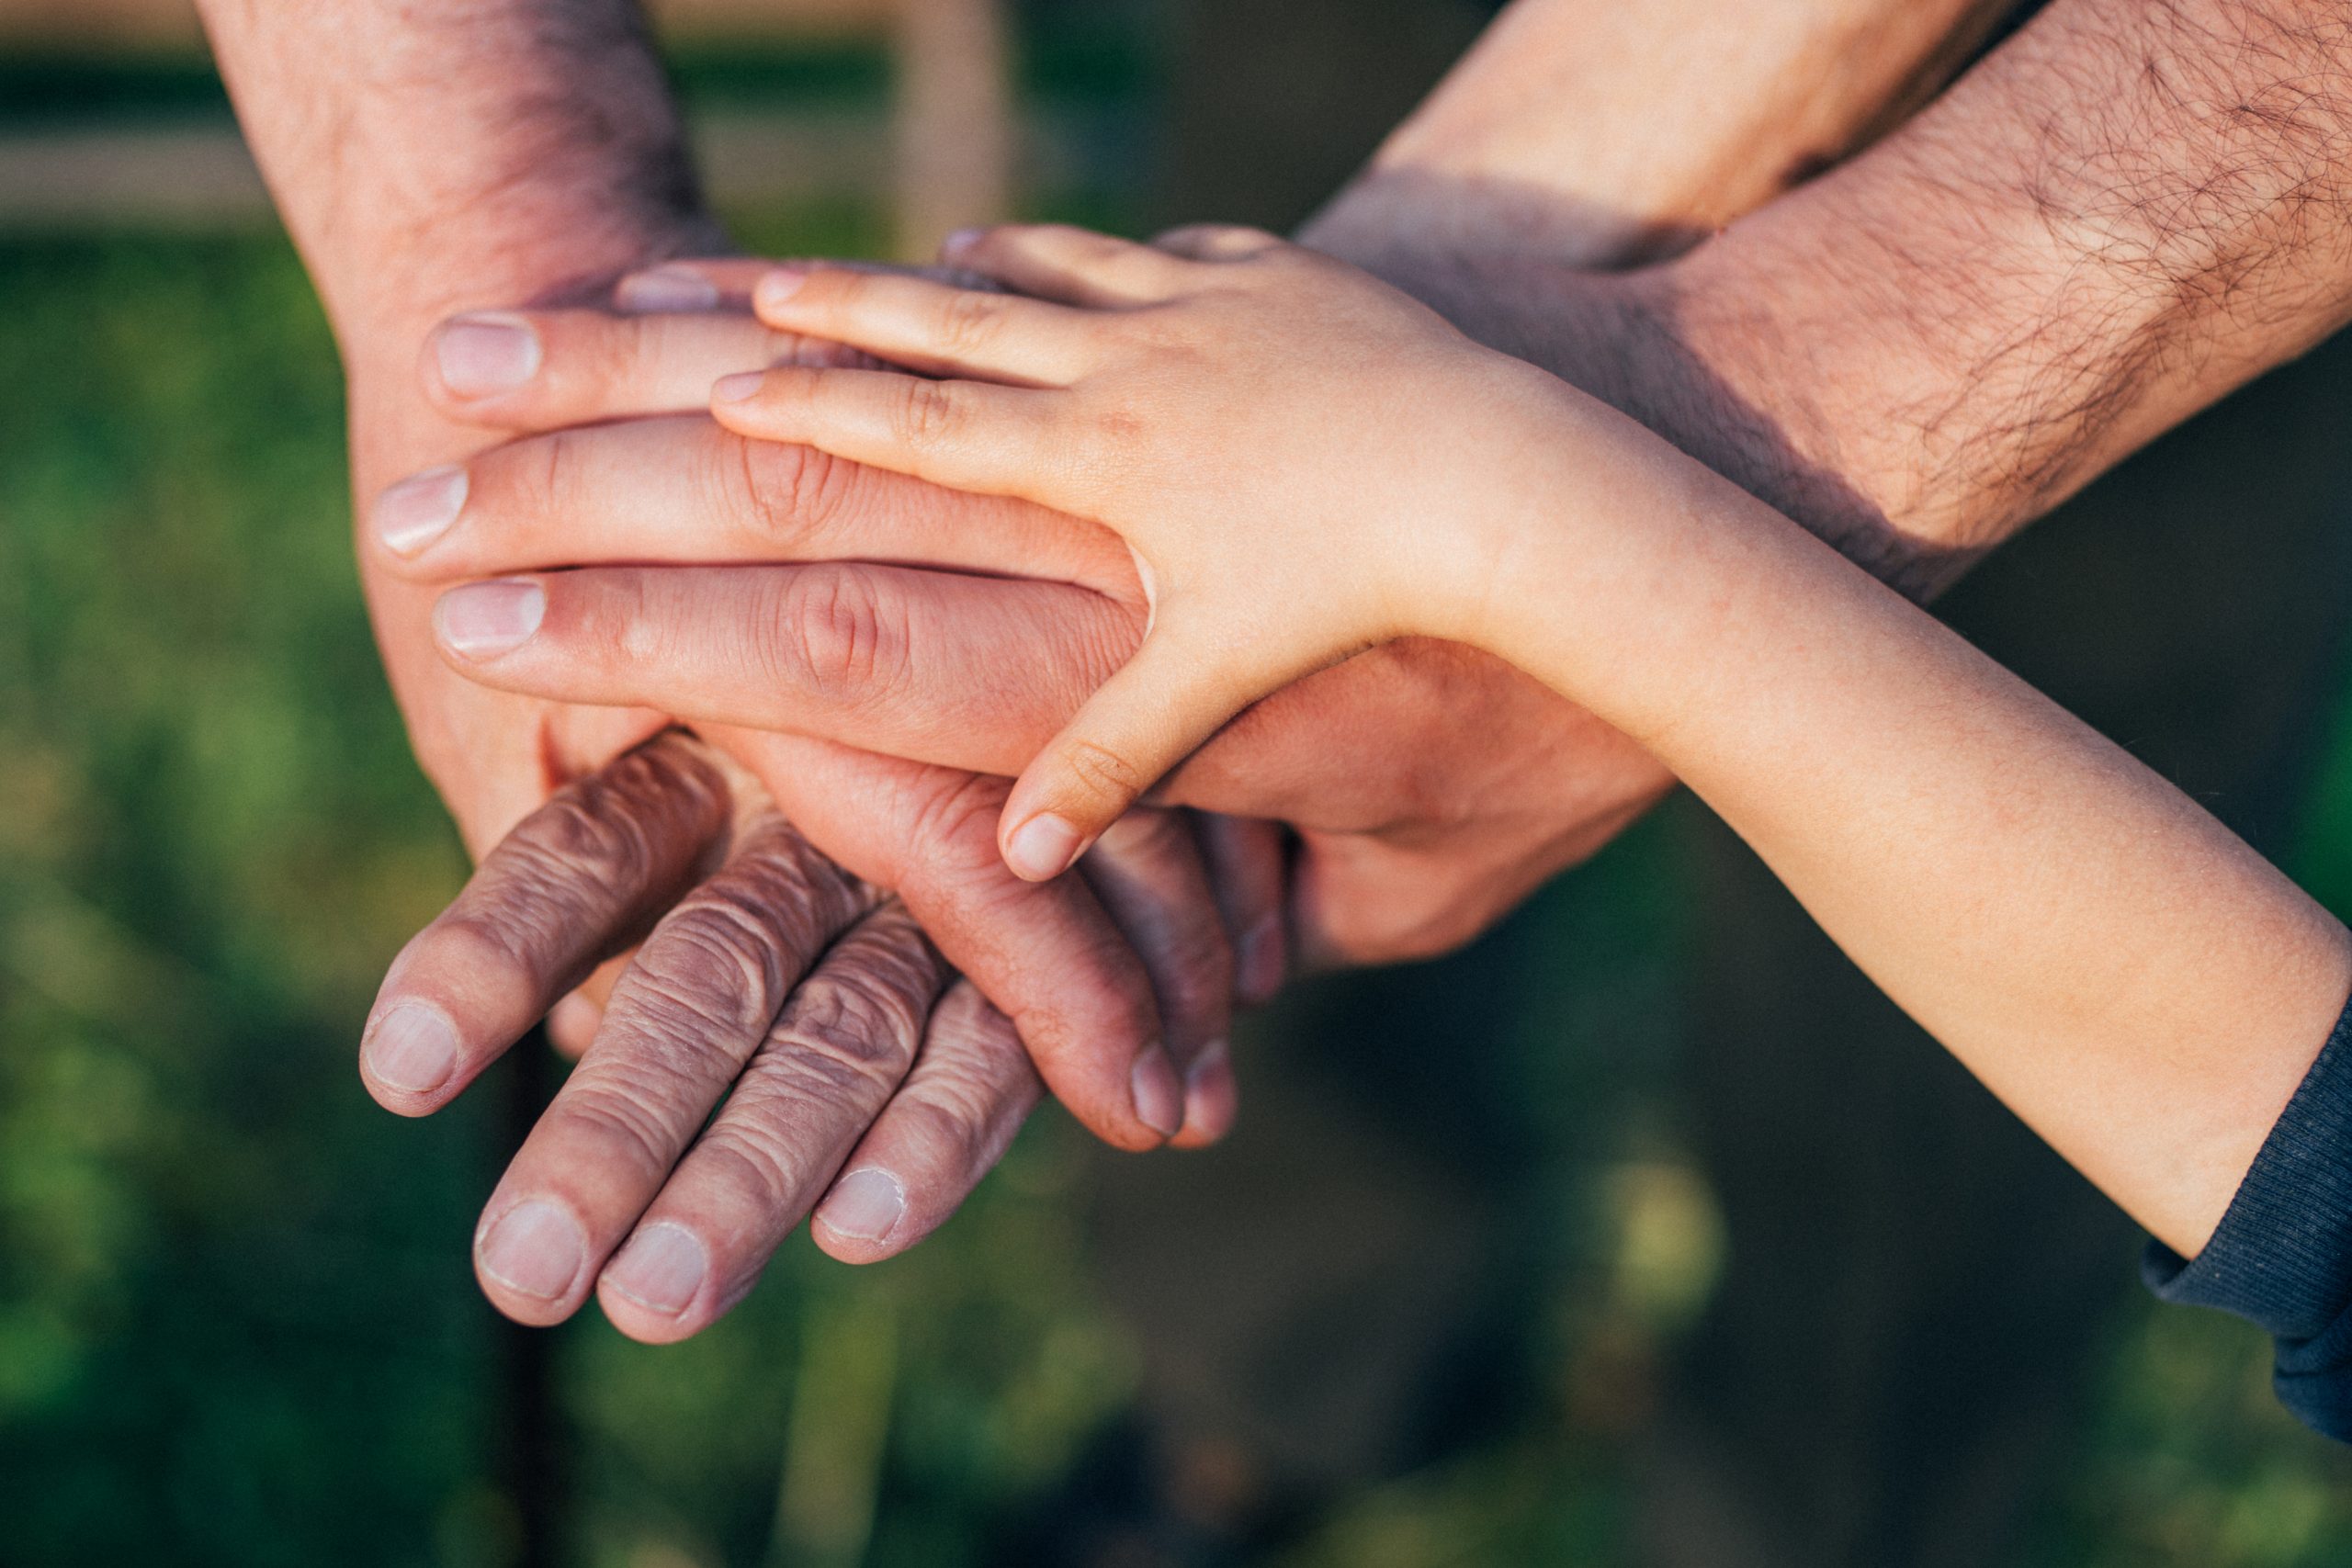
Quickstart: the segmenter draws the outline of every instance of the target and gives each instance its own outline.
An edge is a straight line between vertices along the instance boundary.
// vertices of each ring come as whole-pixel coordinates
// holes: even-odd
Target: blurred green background
[[[389,955],[458,886],[463,855],[409,755],[370,647],[348,555],[340,381],[323,321],[283,239],[244,213],[0,218],[0,1562],[505,1565],[543,1551],[512,1490],[553,1443],[564,1475],[557,1559],[621,1568],[786,1562],[951,1565],[982,1561],[1004,1523],[1054,1495],[1132,1398],[1137,1347],[1096,1289],[1085,1210],[1093,1165],[1057,1113],[1045,1113],[962,1216],[907,1259],[851,1271],[793,1242],[744,1307],[688,1346],[646,1349],[587,1316],[526,1345],[475,1294],[465,1244],[509,1137],[493,1085],[430,1122],[398,1122],[366,1100],[353,1069],[357,1026]],[[1541,903],[1506,939],[1535,964],[1476,1042],[1546,1151],[1527,1190],[1535,1247],[1513,1407],[1462,1447],[1336,1499],[1272,1560],[1356,1568],[1627,1560],[1627,1472],[1671,1340],[1704,1303],[1720,1246],[1713,1203],[1653,1083],[1673,1035],[1679,931],[1672,835],[1647,829]],[[2223,1319],[2135,1307],[2104,1346],[2097,1397],[2030,1530],[2032,1564],[2274,1568],[2352,1562],[2352,1467],[2272,1406],[2259,1337]],[[1033,209],[1134,223],[1128,190],[1158,107],[1152,32],[1060,10],[1023,36],[1025,103],[1086,129],[1064,183],[1029,190]],[[226,109],[199,57],[18,51],[0,65],[0,159],[84,128],[219,133]],[[871,42],[682,52],[680,82],[698,106],[830,105],[882,122],[889,60]],[[877,201],[819,192],[733,213],[756,244],[802,254],[884,248],[888,219]],[[2352,752],[2338,745],[2297,868],[2342,907],[2352,891]],[[1335,1003],[1326,987],[1257,1026],[1241,1054],[1272,1051]]]

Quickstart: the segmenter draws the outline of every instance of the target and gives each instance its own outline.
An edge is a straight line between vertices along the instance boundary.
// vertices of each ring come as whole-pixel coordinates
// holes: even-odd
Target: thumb
[[[1045,881],[1065,871],[1152,785],[1195,750],[1241,709],[1281,682],[1253,679],[1229,637],[1189,633],[1164,618],[1132,659],[1108,680],[1023,773],[1009,796],[1000,826],[1000,847],[1010,868],[1025,880]]]

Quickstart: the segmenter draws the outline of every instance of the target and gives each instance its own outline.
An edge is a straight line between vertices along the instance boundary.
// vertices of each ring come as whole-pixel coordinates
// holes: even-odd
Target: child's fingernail
[[[787,301],[799,292],[809,276],[805,268],[779,267],[767,272],[755,286],[754,295],[755,304],[765,309],[779,306]]]
[[[691,312],[714,309],[721,302],[718,288],[707,278],[687,269],[663,266],[623,277],[615,288],[615,305],[621,310],[648,313]]]
[[[747,372],[729,375],[714,383],[712,393],[713,402],[719,404],[736,404],[749,401],[758,394],[766,378],[763,372]]]
[[[1073,860],[1080,842],[1079,829],[1059,817],[1047,812],[1030,818],[1010,836],[1005,848],[1007,863],[1016,874],[1031,881],[1046,881],[1063,873]]]
[[[435,633],[446,645],[465,658],[484,659],[504,654],[528,641],[539,628],[546,607],[545,592],[538,583],[521,579],[465,584],[445,594],[435,608]]]
[[[542,344],[536,330],[526,321],[513,316],[480,314],[458,317],[442,325],[435,336],[435,351],[440,378],[448,391],[461,398],[478,398],[510,392],[527,384],[537,375],[543,361]]]
[[[967,253],[979,241],[985,231],[977,227],[967,227],[952,231],[941,242],[940,252],[943,260],[955,261]]]
[[[1131,1073],[1131,1087],[1136,1115],[1148,1126],[1165,1136],[1173,1136],[1182,1127],[1184,1110],[1183,1089],[1165,1050],[1156,1043],[1148,1047],[1136,1062]]]
[[[447,530],[463,510],[469,492],[469,477],[461,467],[443,467],[414,475],[382,492],[372,510],[370,522],[379,540],[393,553],[405,557],[415,555]]]

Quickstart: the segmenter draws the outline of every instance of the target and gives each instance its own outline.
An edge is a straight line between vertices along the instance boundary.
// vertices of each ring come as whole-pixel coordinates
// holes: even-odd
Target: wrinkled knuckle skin
[[[763,547],[792,553],[802,549],[841,518],[858,469],[854,466],[808,446],[758,440],[728,434],[719,446],[723,515],[741,518],[752,538]]]
[[[588,1169],[611,1168],[629,1172],[649,1187],[667,1175],[698,1117],[673,1122],[664,1116],[663,1107],[675,1104],[677,1085],[666,1076],[640,1069],[624,1072],[607,1071],[586,1082],[577,1077],[567,1087],[544,1127],[569,1159]]]
[[[909,651],[904,603],[863,568],[848,565],[812,567],[787,574],[756,623],[758,665],[776,685],[842,705],[854,705],[884,697],[899,688],[906,674]]]
[[[935,328],[940,347],[949,358],[967,358],[984,350],[999,333],[1003,308],[1001,297],[965,289],[949,295],[940,310]]]
[[[1010,874],[1004,872],[996,843],[996,829],[1008,791],[1003,781],[976,774],[957,778],[951,785],[933,790],[921,801],[910,818],[908,840],[913,851],[913,863],[933,873],[933,880],[976,873],[1010,883]]]
[[[767,1128],[749,1122],[721,1120],[697,1142],[691,1156],[696,1181],[712,1189],[718,1212],[755,1217],[759,1240],[744,1257],[719,1259],[719,1267],[759,1269],[775,1244],[801,1216],[809,1203],[817,1176],[808,1156],[784,1130]]]
[[[788,979],[781,938],[762,912],[746,908],[730,897],[705,890],[666,919],[641,951],[628,979],[629,1017],[659,1038],[708,1043],[715,1036],[753,1041],[775,1015]]]
[[[902,385],[892,411],[892,435],[906,446],[919,449],[940,446],[953,432],[957,412],[952,394],[943,383],[910,378]]]

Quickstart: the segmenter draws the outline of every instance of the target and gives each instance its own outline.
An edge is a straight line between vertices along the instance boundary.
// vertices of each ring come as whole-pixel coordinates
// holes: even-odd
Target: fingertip
[[[1164,1139],[1174,1137],[1184,1128],[1186,1117],[1186,1092],[1164,1047],[1154,1043],[1138,1056],[1129,1077],[1136,1119]]]
[[[715,410],[726,410],[749,404],[757,399],[767,381],[766,373],[754,371],[731,374],[719,379],[712,386],[711,401]]]
[[[1205,1147],[1219,1142],[1229,1134],[1238,1117],[1238,1097],[1228,1042],[1219,1038],[1204,1046],[1195,1055],[1185,1075],[1183,1127],[1173,1141],[1174,1146],[1188,1149]]]
[[[365,1028],[360,1053],[361,1077],[372,1098],[384,1108],[402,1116],[422,1117],[437,1110],[458,1077],[464,1055],[455,1022],[442,1008],[419,999],[403,998],[380,1007]]]
[[[1080,829],[1061,815],[1052,812],[1040,812],[1005,829],[1000,844],[1005,863],[1014,874],[1033,883],[1047,882],[1063,874],[1078,858],[1085,838]]]
[[[549,1043],[560,1055],[575,1061],[584,1055],[601,1027],[604,1009],[579,991],[573,991],[557,1003],[544,1021]]]
[[[810,269],[799,266],[778,266],[765,273],[754,287],[752,299],[754,310],[764,319],[772,313],[782,313],[802,293],[810,275]]]

